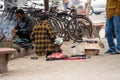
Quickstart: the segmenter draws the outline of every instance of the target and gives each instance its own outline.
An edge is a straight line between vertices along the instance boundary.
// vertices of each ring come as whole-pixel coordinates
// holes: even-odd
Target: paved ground
[[[45,59],[46,58],[42,57],[37,60],[33,60],[29,58],[32,56],[36,56],[34,54],[21,58],[20,58],[13,60],[10,61],[8,66],[9,70],[9,72],[4,74],[1,74],[0,79],[1,80],[120,80],[120,63],[119,65],[120,59],[120,55],[105,55],[104,53],[108,48],[106,43],[106,39],[102,39],[106,47],[100,50],[100,54],[97,56],[92,56],[91,58],[84,60],[68,60],[50,61],[45,61]],[[63,52],[64,53],[66,54],[68,51],[68,53],[71,52],[70,47],[72,44],[72,42],[64,42],[62,46]],[[82,47],[83,46],[82,44],[84,43],[75,44],[78,46],[78,45]]]

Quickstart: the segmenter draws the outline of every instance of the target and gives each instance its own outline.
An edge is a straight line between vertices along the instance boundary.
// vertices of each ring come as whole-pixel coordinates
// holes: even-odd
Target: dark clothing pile
[[[19,38],[17,39],[12,42],[19,46],[23,48],[27,51],[29,49],[33,49],[35,47],[31,44],[33,43],[29,43],[31,42],[27,39],[23,38]]]

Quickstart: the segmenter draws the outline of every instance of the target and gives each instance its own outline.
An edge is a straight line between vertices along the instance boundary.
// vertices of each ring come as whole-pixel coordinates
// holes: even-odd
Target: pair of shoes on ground
[[[106,51],[105,54],[109,54],[113,55],[120,54],[120,51],[116,50],[110,50],[110,49]]]

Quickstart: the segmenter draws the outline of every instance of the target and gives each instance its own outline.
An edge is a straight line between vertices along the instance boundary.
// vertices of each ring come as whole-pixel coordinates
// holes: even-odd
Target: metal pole
[[[48,11],[49,9],[49,0],[44,0],[44,3],[45,11]]]
[[[87,0],[86,12],[86,16],[89,17],[89,15],[91,4],[91,0]]]

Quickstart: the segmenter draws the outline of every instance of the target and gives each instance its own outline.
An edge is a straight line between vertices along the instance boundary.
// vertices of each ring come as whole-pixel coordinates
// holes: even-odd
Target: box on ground
[[[91,39],[86,40],[84,42],[84,46],[85,54],[88,55],[98,55],[100,51],[101,47],[100,49],[99,41],[97,40]]]

